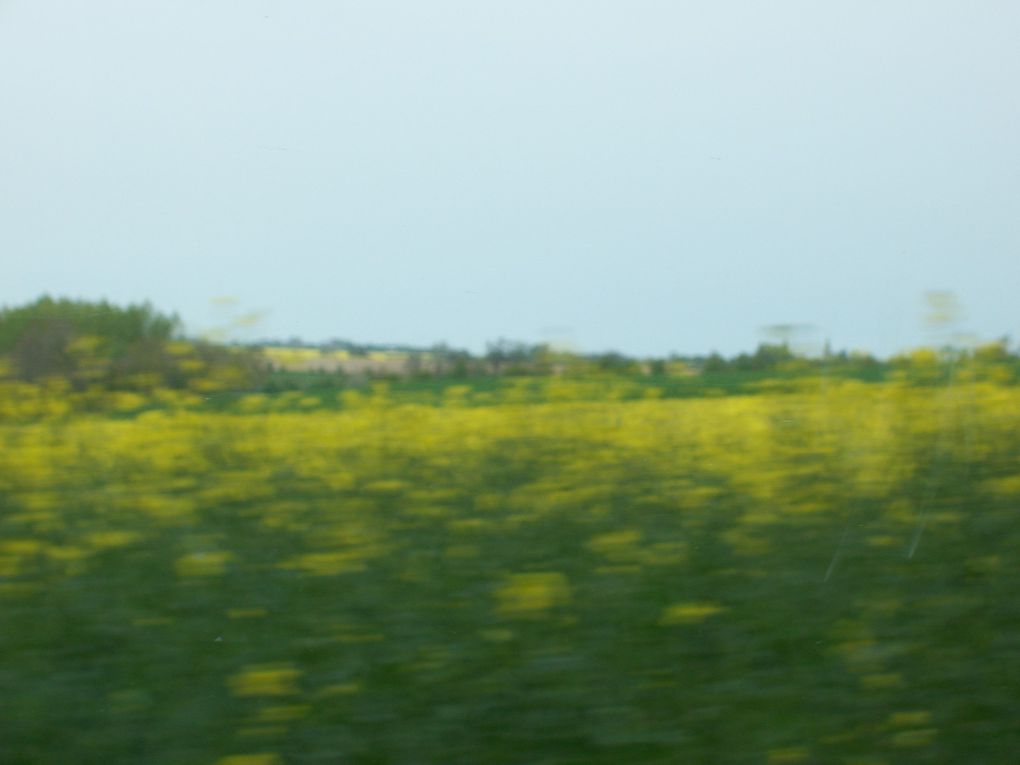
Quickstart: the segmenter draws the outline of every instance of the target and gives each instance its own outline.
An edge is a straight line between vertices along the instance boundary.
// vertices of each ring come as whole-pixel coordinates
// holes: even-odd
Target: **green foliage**
[[[175,315],[162,314],[147,303],[119,307],[105,301],[95,302],[53,298],[44,296],[29,305],[0,309],[0,357],[6,362],[3,366],[16,379],[27,381],[62,379],[78,390],[93,387],[128,390],[150,390],[158,387],[208,389],[250,386],[258,376],[258,365],[250,352],[237,351],[212,344],[183,340],[180,319]]]
[[[147,303],[120,308],[105,301],[95,302],[53,298],[44,296],[29,305],[0,309],[0,353],[10,353],[25,342],[26,335],[47,331],[58,334],[57,328],[79,335],[94,335],[104,339],[115,353],[143,340],[168,340],[180,333],[179,317],[160,314]]]

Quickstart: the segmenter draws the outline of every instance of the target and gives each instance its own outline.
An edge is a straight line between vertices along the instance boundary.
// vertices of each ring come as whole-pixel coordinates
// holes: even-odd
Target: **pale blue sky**
[[[427,344],[441,340],[477,351],[496,337],[566,341],[583,350],[617,349],[637,354],[734,352],[755,347],[763,324],[811,323],[837,347],[866,347],[883,354],[924,341],[922,293],[951,288],[966,309],[964,327],[984,337],[1020,336],[1020,3],[987,1],[759,2],[344,0],[0,0],[0,303],[13,305],[49,294],[128,301],[149,300],[203,330],[222,320],[209,306],[214,295],[235,295],[242,310],[268,312],[256,335]]]

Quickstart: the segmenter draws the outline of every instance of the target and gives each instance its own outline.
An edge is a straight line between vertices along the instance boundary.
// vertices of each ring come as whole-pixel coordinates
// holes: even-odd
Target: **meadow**
[[[960,378],[947,385],[807,379],[758,387],[754,394],[663,398],[661,390],[594,381],[547,380],[486,389],[449,385],[422,402],[380,385],[360,392],[252,394],[214,402],[197,392],[75,394],[64,388],[5,383],[0,403],[0,763],[279,765],[294,763],[521,765],[651,763],[1011,763],[1020,747],[1020,525],[1020,387]]]

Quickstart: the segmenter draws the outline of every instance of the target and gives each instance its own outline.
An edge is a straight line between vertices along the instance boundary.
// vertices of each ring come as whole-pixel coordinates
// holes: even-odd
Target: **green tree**
[[[257,365],[252,354],[207,343],[185,341],[179,317],[158,312],[148,303],[120,307],[105,301],[94,302],[43,297],[27,305],[0,309],[0,353],[14,377],[28,382],[60,377],[79,389],[94,385],[123,389],[146,389],[159,386],[194,387],[193,382],[200,378],[219,380],[219,386],[238,386],[257,375]]]

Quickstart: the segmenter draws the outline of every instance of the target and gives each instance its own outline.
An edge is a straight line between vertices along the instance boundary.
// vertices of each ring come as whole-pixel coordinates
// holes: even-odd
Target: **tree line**
[[[148,303],[118,306],[106,301],[88,301],[44,296],[24,306],[0,308],[0,378],[34,382],[58,380],[76,390],[98,387],[114,390],[188,389],[201,391],[257,389],[265,385],[272,372],[262,350],[267,341],[248,345],[225,345],[186,337],[179,316],[159,312]],[[407,358],[406,376],[453,378],[494,376],[610,374],[668,376],[758,373],[763,375],[832,374],[881,380],[896,374],[920,382],[941,382],[963,369],[1004,382],[1020,378],[1020,357],[1004,340],[968,348],[921,349],[882,361],[867,353],[832,352],[828,347],[821,356],[809,357],[795,353],[786,342],[760,344],[755,351],[726,358],[719,354],[638,359],[615,351],[592,354],[575,353],[541,344],[502,339],[489,343],[483,355],[438,344],[427,349],[393,345],[362,345],[336,340],[314,346],[293,338],[285,345],[330,351],[341,348],[357,354],[378,350],[399,351]]]

